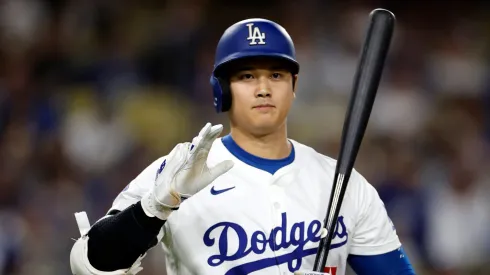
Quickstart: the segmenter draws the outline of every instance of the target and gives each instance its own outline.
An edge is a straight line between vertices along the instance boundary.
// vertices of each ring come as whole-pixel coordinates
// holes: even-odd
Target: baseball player
[[[288,138],[286,124],[288,112],[295,99],[295,84],[298,79],[299,65],[295,58],[295,49],[292,41],[285,29],[276,23],[265,19],[248,19],[234,24],[225,31],[217,46],[214,68],[210,81],[214,92],[214,104],[217,112],[228,112],[231,132],[221,137],[223,126],[207,123],[193,140],[176,145],[169,154],[156,160],[140,173],[116,198],[106,216],[91,226],[84,212],[75,214],[81,235],[71,249],[70,262],[73,275],[105,275],[136,274],[142,269],[141,261],[149,249],[160,243],[165,252],[167,275],[237,275],[252,274],[256,275],[315,274],[311,272],[320,238],[326,236],[321,222],[325,216],[336,164],[335,160],[319,153],[310,147]],[[344,275],[348,264],[358,275],[415,275],[377,191],[354,169],[345,195],[324,274]]]

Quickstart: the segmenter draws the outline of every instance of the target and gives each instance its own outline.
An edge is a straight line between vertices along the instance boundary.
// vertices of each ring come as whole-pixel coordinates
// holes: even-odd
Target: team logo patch
[[[266,44],[265,40],[266,36],[259,28],[259,27],[254,26],[254,23],[250,23],[245,25],[248,27],[248,36],[247,40],[251,41],[250,42],[249,45],[264,45]]]

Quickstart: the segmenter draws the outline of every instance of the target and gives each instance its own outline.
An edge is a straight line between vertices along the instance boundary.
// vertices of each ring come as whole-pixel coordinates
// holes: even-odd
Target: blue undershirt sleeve
[[[348,262],[351,267],[357,275],[414,275],[416,274],[403,248],[401,248],[384,254],[376,255],[363,256],[357,255],[349,255]]]

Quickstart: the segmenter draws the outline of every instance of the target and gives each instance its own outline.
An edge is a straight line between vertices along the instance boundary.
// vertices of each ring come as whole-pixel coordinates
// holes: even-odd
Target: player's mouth
[[[262,111],[271,110],[269,109],[275,108],[275,106],[271,104],[259,104],[261,105],[257,105],[252,108],[255,109]]]

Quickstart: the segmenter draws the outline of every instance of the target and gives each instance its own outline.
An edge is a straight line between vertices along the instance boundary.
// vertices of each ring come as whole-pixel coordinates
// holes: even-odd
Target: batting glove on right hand
[[[179,143],[164,160],[158,172],[153,188],[142,198],[141,203],[144,211],[165,221],[171,213],[179,207],[183,199],[187,199],[201,190],[215,180],[216,178],[225,173],[233,167],[233,162],[230,160],[226,160],[213,167],[208,167],[207,163],[207,158],[212,145],[223,129],[223,125],[213,125],[207,123],[193,140],[192,143]]]

